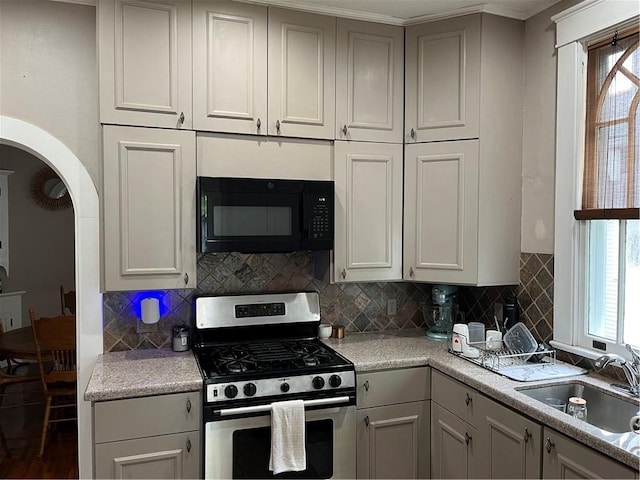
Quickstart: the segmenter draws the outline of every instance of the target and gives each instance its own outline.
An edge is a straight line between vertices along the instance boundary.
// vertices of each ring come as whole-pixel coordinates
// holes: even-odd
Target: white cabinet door
[[[430,400],[406,403],[357,410],[357,437],[356,441],[357,479],[421,478],[429,478],[430,422]]]
[[[399,27],[338,18],[337,23],[336,84],[336,139],[401,143],[403,134],[404,29]]]
[[[7,276],[9,275],[9,227],[8,204],[9,200],[8,183],[8,176],[14,172],[6,170],[0,170],[0,267],[4,269]]]
[[[351,281],[356,282],[398,280],[402,279],[402,145],[349,142],[335,141],[335,187],[336,195],[335,218],[334,277],[336,282]]]
[[[105,289],[110,290],[137,290],[148,289],[193,288],[196,282],[195,268],[195,132],[127,127],[104,126],[104,247]]]
[[[99,0],[98,5],[98,33],[100,100],[100,123],[175,128],[192,128],[191,2],[176,0]]]
[[[268,135],[334,139],[335,114],[335,48],[336,18],[276,8],[269,8],[268,55],[268,78],[269,106]]]
[[[22,327],[22,296],[25,292],[23,290],[19,292],[13,292],[4,294],[0,294],[0,321],[5,332]]]
[[[405,151],[404,253],[403,275],[407,280],[461,284],[473,284],[477,282],[478,257],[478,140],[443,142],[407,145]]]
[[[479,138],[480,70],[480,39],[481,15],[477,14],[407,27],[406,34],[406,84],[405,143],[417,142]]]
[[[638,472],[592,449],[546,427],[544,427],[544,438],[542,468],[542,478],[549,479],[593,479],[597,478],[626,479],[638,478]]]
[[[478,464],[478,449],[481,439],[477,438],[477,429],[432,400],[431,405],[431,478],[442,479],[450,479],[478,478],[479,469]]]
[[[193,4],[193,85],[194,92],[193,119],[194,129],[199,130],[266,135],[267,117],[267,7],[227,1],[196,0]]]

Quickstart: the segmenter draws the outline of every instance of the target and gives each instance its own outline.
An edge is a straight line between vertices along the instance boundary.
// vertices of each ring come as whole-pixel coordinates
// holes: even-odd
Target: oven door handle
[[[254,413],[269,412],[271,411],[271,404],[262,405],[224,409],[214,412],[220,416],[226,416],[248,414]],[[325,406],[335,404],[339,404],[351,401],[351,397],[347,396],[328,398],[310,400],[304,400],[304,407]]]

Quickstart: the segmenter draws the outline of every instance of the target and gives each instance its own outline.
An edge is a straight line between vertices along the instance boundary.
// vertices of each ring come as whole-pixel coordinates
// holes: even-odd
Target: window
[[[603,350],[629,355],[622,346],[625,342],[640,345],[640,246],[640,167],[639,126],[640,80],[637,27],[639,20],[637,3],[604,0],[600,2],[583,2],[553,17],[556,23],[557,71],[556,165],[554,299],[554,346],[590,358],[600,356]],[[611,45],[615,31],[632,33],[618,36],[614,50]]]
[[[636,292],[640,292],[640,172],[639,154],[640,120],[638,105],[640,98],[640,51],[637,32],[619,36],[617,31],[612,38],[588,49],[587,62],[586,114],[584,168],[582,191],[582,209],[575,212],[576,219],[586,222],[586,241],[582,242],[585,267],[585,295],[584,322],[577,339],[579,346],[608,349],[607,344],[614,346],[629,343],[640,346],[640,297]]]

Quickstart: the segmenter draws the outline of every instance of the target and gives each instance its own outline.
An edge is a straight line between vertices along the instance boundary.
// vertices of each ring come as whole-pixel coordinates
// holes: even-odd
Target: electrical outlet
[[[387,304],[387,314],[388,316],[392,316],[397,314],[397,306],[396,299],[388,299]]]
[[[157,323],[151,324],[146,324],[141,321],[141,320],[137,320],[136,332],[140,334],[143,333],[152,333],[157,332]]]

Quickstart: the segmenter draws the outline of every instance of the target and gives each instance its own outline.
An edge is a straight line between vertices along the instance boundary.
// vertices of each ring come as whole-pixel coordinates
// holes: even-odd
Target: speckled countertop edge
[[[203,385],[203,381],[196,361],[191,351],[183,352],[174,352],[168,349],[140,350],[102,354],[98,358],[84,395],[86,401],[105,401],[136,397],[201,390]]]
[[[619,445],[608,442],[599,435],[600,429],[565,414],[560,413],[543,403],[534,400],[520,392],[516,388],[539,386],[576,380],[588,384],[622,398],[630,398],[610,389],[610,380],[592,373],[584,375],[553,380],[530,382],[518,382],[490,371],[449,353],[447,343],[426,338],[422,329],[382,332],[374,332],[349,335],[340,340],[331,338],[325,341],[332,347],[354,363],[357,372],[363,373],[378,370],[424,366],[428,365],[462,382],[495,400],[514,409],[519,412],[591,447],[637,470],[640,462],[640,435],[629,433],[624,438],[624,443],[628,450]]]

